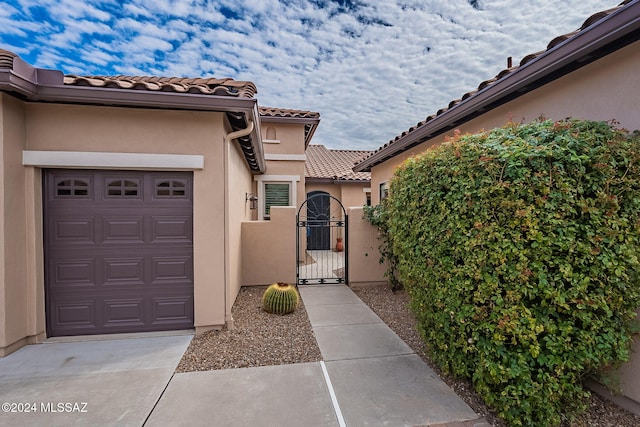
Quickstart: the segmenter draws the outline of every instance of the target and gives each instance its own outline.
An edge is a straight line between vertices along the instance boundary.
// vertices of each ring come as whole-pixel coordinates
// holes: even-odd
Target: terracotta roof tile
[[[270,118],[274,120],[285,119],[283,120],[293,119],[303,121],[305,128],[304,132],[305,136],[305,147],[308,147],[318,125],[320,120],[320,113],[311,111],[303,110],[286,109],[270,107],[259,107],[259,113],[261,118],[266,119]]]
[[[182,93],[192,93],[219,96],[228,96],[242,98],[253,98],[257,91],[256,87],[251,81],[236,81],[230,78],[189,78],[142,76],[89,76],[67,75],[64,78],[64,85],[99,87],[121,89],[158,91]]]
[[[603,11],[598,12],[587,18],[579,29],[574,31],[554,38],[548,44],[546,50],[529,54],[522,58],[519,65],[508,68],[501,71],[493,78],[484,81],[480,83],[477,89],[466,93],[461,98],[450,102],[448,106],[437,110],[437,114],[428,116],[425,120],[418,123],[417,127],[413,127],[408,130],[401,133],[384,145],[373,151],[368,156],[361,159],[363,161],[376,154],[398,141],[447,111],[449,109],[462,102],[474,97],[480,92],[505,77],[511,74],[526,64],[532,61],[551,50],[560,44],[572,38],[590,26],[632,2],[634,0],[624,0],[616,7]]]
[[[316,112],[301,110],[285,109],[269,107],[260,107],[259,110],[261,116],[268,117],[278,117],[295,118],[316,119],[320,119],[320,114]]]
[[[13,67],[13,61],[15,57],[17,57],[18,56],[14,53],[3,49],[0,49],[0,68],[5,68],[12,69]]]
[[[359,162],[361,159],[371,153],[370,151],[348,150],[331,150],[322,145],[309,145],[306,150],[307,159],[305,163],[305,177],[310,178],[330,179],[336,181],[369,181],[372,175],[368,172],[354,172],[352,169],[355,163]]]

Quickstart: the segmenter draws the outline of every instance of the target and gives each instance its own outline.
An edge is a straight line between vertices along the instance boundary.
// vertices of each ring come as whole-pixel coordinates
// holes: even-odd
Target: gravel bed
[[[240,292],[232,309],[235,328],[231,330],[210,331],[193,339],[177,368],[176,372],[183,372],[250,367],[321,361],[322,357],[302,301],[295,313],[283,316],[266,313],[261,308],[261,297],[266,287],[243,287]],[[405,291],[392,292],[388,286],[352,287],[355,293],[402,339],[481,417],[497,427],[506,426],[484,403],[468,381],[456,379],[444,374],[432,364],[426,355],[423,341],[415,328],[415,319],[407,307],[408,297]],[[640,425],[640,418],[593,394],[589,402],[589,410],[572,423],[570,427],[634,427]]]
[[[295,312],[287,315],[277,315],[268,313],[262,310],[261,299],[266,287],[242,287],[231,310],[235,325],[233,330],[226,329],[210,331],[194,338],[177,367],[177,372],[203,371],[210,370],[288,364],[320,361],[322,358],[302,300]]]
[[[375,286],[377,287],[361,287],[352,289],[359,297],[366,304],[438,374],[442,380],[446,383],[478,414],[496,427],[507,426],[484,403],[474,390],[470,382],[453,378],[449,375],[444,374],[434,366],[426,355],[424,343],[415,328],[415,319],[407,307],[409,297],[405,291],[392,292],[389,287]],[[589,409],[571,424],[565,426],[578,427],[633,427],[640,426],[640,418],[609,401],[593,394],[589,401]]]

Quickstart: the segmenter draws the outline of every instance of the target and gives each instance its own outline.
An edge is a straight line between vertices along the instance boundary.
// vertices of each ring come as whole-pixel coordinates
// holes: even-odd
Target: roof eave
[[[250,135],[249,147],[243,147],[248,166],[255,173],[264,173],[266,169],[260,129],[260,117],[256,99],[169,92],[157,92],[137,90],[64,85],[64,76],[60,71],[40,69],[33,67],[17,57],[13,59],[13,68],[0,68],[0,90],[19,95],[30,101],[87,105],[98,105],[118,107],[169,109],[224,112],[228,114],[238,113],[244,115],[244,127],[248,126],[249,121],[254,122],[254,129]],[[255,158],[255,162],[251,161],[250,157]]]
[[[335,180],[333,178],[321,177],[312,177],[306,176],[305,179],[305,183],[331,183]]]
[[[334,180],[334,183],[339,184],[360,184],[369,183],[372,181],[369,179],[337,179],[339,180]]]
[[[385,161],[406,150],[424,142],[464,123],[480,114],[490,110],[549,82],[544,78],[572,64],[578,65],[572,71],[594,61],[592,54],[640,29],[640,0],[638,0],[601,20],[519,68],[467,99],[461,102],[359,163],[352,169],[356,172],[371,171],[372,167]]]

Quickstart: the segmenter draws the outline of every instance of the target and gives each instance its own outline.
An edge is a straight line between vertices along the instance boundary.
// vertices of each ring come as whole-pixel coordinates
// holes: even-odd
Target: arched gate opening
[[[308,193],[307,198],[298,211],[296,219],[297,227],[297,285],[326,284],[337,284],[348,283],[348,217],[342,203],[337,199],[326,192],[315,191]]]

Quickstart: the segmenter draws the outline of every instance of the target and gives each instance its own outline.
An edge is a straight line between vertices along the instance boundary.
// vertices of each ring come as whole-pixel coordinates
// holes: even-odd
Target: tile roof
[[[309,145],[306,150],[305,176],[308,180],[319,179],[338,181],[351,181],[355,182],[364,181],[370,181],[371,175],[369,172],[354,172],[352,169],[355,163],[372,152],[368,151],[350,150],[331,150],[322,145]]]
[[[7,68],[11,69],[13,68],[13,64],[14,58],[18,57],[15,53],[2,49],[0,49],[0,68]]]
[[[259,112],[263,122],[274,121],[304,123],[304,131],[305,147],[308,147],[318,125],[320,120],[320,113],[309,111],[277,108],[271,107],[259,107]]]
[[[228,78],[192,78],[137,76],[93,76],[63,75],[61,71],[35,68],[23,61],[14,53],[0,48],[0,90],[15,93],[22,97],[40,102],[61,102],[82,104],[139,107],[190,109],[224,112],[233,131],[246,129],[252,121],[259,120],[255,113],[257,103],[254,97],[257,92],[255,84],[248,81],[238,81]],[[250,169],[256,173],[265,173],[265,163],[259,131],[253,127],[250,133],[236,138]]]
[[[266,117],[300,118],[305,119],[320,119],[320,114],[316,112],[301,110],[285,109],[269,107],[260,107],[259,110],[261,116]]]
[[[477,89],[471,91],[463,94],[461,98],[451,101],[447,106],[440,109],[434,114],[428,116],[422,121],[411,127],[371,153],[368,157],[362,159],[361,165],[355,167],[358,170],[370,170],[371,166],[382,162],[396,155],[391,153],[387,158],[365,166],[365,162],[372,157],[384,151],[390,147],[394,147],[397,143],[415,132],[458,105],[468,100],[471,100],[485,90],[489,89],[499,81],[512,75],[526,65],[544,56],[558,46],[563,43],[574,38],[589,27],[637,0],[624,0],[616,7],[593,14],[584,22],[580,28],[572,32],[556,37],[549,42],[545,50],[529,54],[522,58],[519,64],[502,70],[494,77],[480,83]]]
[[[143,76],[89,76],[65,75],[64,80],[65,85],[98,87],[102,88],[129,89],[183,93],[192,93],[205,95],[226,96],[245,98],[253,98],[257,92],[256,86],[251,81],[236,81],[230,78],[187,78]]]

